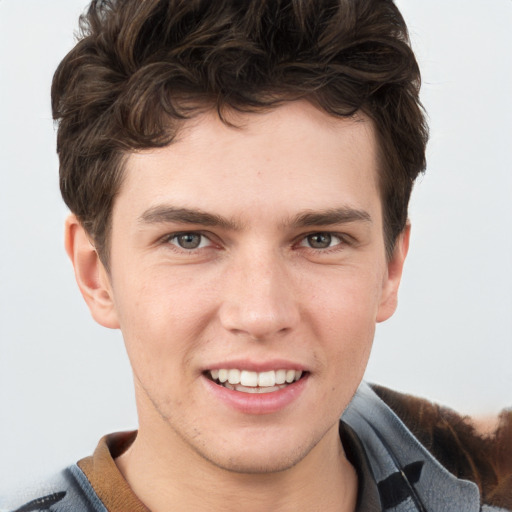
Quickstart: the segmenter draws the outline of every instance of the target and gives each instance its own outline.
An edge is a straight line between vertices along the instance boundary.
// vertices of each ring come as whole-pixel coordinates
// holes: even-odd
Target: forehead
[[[127,198],[133,209],[142,209],[170,202],[180,207],[197,208],[227,215],[236,211],[250,216],[254,211],[266,210],[271,204],[274,215],[280,212],[284,216],[298,210],[335,208],[345,206],[368,210],[380,210],[377,174],[377,144],[372,121],[362,114],[349,118],[334,118],[304,101],[298,101],[285,104],[266,113],[227,113],[227,123],[220,120],[216,112],[206,112],[185,123],[174,142],[165,148],[141,151],[129,156],[126,163],[126,172],[119,196]]]

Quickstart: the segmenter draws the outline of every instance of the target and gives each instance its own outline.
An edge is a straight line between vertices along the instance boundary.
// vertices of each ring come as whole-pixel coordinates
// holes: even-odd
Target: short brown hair
[[[420,76],[418,66],[410,46],[405,22],[392,0],[93,0],[80,21],[80,40],[58,66],[52,85],[53,117],[59,122],[57,144],[60,161],[60,185],[64,200],[92,238],[104,263],[108,265],[108,242],[113,202],[121,182],[125,156],[135,150],[163,146],[172,142],[182,122],[208,107],[217,109],[220,116],[228,108],[249,112],[269,109],[285,101],[306,99],[330,115],[348,117],[361,110],[373,120],[378,136],[381,161],[379,179],[383,209],[386,250],[391,254],[396,238],[406,225],[408,203],[414,180],[425,167],[426,124],[419,98]]]

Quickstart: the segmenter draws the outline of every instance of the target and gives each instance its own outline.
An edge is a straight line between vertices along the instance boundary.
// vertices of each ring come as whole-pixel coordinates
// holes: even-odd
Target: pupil
[[[308,237],[308,241],[311,247],[316,248],[327,248],[330,246],[331,242],[331,235],[324,233],[316,233],[318,234],[311,235]]]
[[[182,248],[189,249],[193,249],[197,248],[200,244],[201,239],[200,235],[199,235],[191,233],[187,234],[179,235],[178,240],[179,244]]]

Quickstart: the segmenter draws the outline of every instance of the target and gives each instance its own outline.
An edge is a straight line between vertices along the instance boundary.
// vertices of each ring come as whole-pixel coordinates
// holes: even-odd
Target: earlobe
[[[110,279],[108,274],[87,234],[75,215],[71,214],[67,219],[65,225],[65,249],[73,265],[76,279],[80,291],[86,302],[93,317],[100,325],[110,328],[120,328],[115,307]]]
[[[392,256],[387,265],[387,273],[383,287],[381,299],[376,320],[379,323],[389,319],[393,314],[397,307],[398,295],[398,291],[402,275],[404,263],[408,252],[411,227],[409,221],[404,230],[397,238]]]

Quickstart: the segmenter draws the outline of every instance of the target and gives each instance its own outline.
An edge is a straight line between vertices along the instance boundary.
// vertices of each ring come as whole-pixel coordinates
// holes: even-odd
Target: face
[[[112,328],[120,325],[134,372],[141,432],[160,446],[171,446],[175,453],[190,454],[216,466],[239,472],[277,471],[288,468],[331,449],[338,440],[338,420],[362,379],[372,345],[375,323],[392,315],[405,251],[400,239],[393,259],[387,260],[385,255],[375,136],[371,122],[361,115],[358,119],[334,119],[304,102],[294,102],[264,114],[237,115],[238,128],[228,127],[210,112],[188,123],[177,142],[165,148],[132,154],[127,161],[125,178],[113,209],[110,277],[103,273],[107,306],[90,305],[97,320]]]

